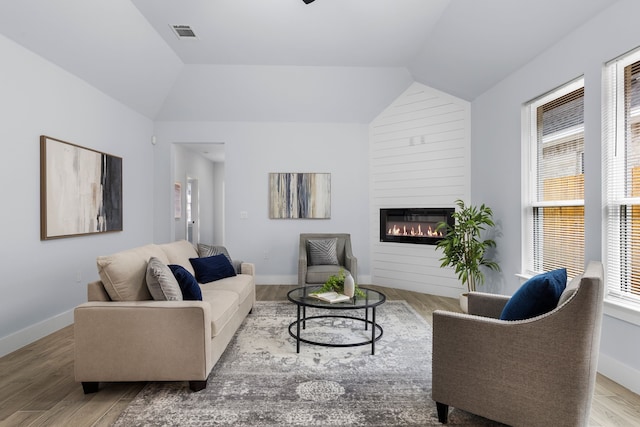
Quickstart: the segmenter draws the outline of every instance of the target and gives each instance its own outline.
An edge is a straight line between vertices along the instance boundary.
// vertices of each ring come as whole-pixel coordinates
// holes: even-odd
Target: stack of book
[[[326,292],[322,293],[314,293],[310,294],[310,296],[326,302],[333,303],[343,302],[352,300],[349,296],[336,292]]]

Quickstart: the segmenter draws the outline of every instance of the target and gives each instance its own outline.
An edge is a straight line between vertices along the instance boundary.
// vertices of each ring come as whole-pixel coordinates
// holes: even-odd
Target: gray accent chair
[[[300,286],[305,286],[309,284],[324,284],[331,275],[336,275],[342,269],[351,274],[357,284],[357,258],[353,255],[352,250],[350,234],[344,233],[301,233],[299,243],[298,278],[298,282]],[[307,240],[331,239],[332,238],[337,238],[336,253],[339,265],[310,265],[307,247]]]
[[[594,391],[603,311],[604,275],[602,263],[592,260],[582,275],[570,281],[556,308],[549,312],[530,319],[515,321],[498,320],[509,297],[482,293],[470,293],[468,302],[469,314],[435,311],[433,317],[432,399],[436,402],[439,421],[446,424],[450,406],[493,420],[513,426],[587,426],[589,420],[592,397]]]

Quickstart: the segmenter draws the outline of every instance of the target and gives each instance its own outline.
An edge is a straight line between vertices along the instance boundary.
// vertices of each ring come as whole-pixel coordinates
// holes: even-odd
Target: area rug
[[[434,403],[431,399],[431,329],[429,324],[404,301],[388,301],[377,309],[377,321],[384,330],[372,356],[370,345],[354,347],[325,347],[301,343],[300,353],[296,353],[296,341],[289,335],[288,326],[296,317],[296,306],[288,302],[258,302],[210,374],[206,390],[191,393],[186,382],[153,382],[145,386],[113,425],[118,427],[143,426],[424,426],[439,425]],[[343,318],[308,321],[303,337],[311,340],[337,343],[360,342],[370,338],[370,331],[364,331],[364,322]],[[449,425],[478,426],[493,426],[497,424],[454,408],[449,415]],[[361,311],[339,313],[362,317]],[[319,314],[308,308],[308,316]]]

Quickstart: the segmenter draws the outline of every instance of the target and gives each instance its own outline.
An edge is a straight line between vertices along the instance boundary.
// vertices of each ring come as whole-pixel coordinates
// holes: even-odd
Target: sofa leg
[[[206,380],[202,381],[189,381],[189,386],[192,391],[197,392],[202,390],[206,388],[207,382]]]
[[[99,389],[99,382],[82,382],[82,386],[83,388],[84,394],[88,394],[97,392]]]
[[[447,424],[448,420],[448,411],[449,407],[448,405],[437,402],[436,402],[438,418],[439,422],[443,424]]]

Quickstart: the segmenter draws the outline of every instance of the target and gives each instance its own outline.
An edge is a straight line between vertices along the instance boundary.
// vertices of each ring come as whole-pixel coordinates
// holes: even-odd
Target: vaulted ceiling
[[[617,0],[317,0],[307,5],[301,0],[16,0],[0,2],[0,33],[59,66],[140,113],[155,120],[344,121],[368,122],[414,80],[467,100],[474,99]],[[178,39],[170,25],[188,25],[193,29],[196,39]]]

